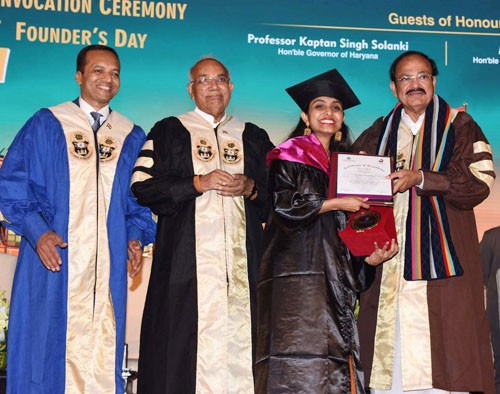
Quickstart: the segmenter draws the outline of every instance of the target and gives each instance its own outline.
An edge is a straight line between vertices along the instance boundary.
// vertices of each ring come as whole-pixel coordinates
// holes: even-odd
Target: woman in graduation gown
[[[349,138],[347,127],[344,123],[344,110],[359,104],[359,100],[339,73],[334,69],[291,87],[286,90],[302,110],[301,121],[289,139],[268,153],[267,160],[269,169],[268,184],[272,207],[265,234],[265,250],[260,267],[258,289],[258,324],[256,370],[256,393],[363,393],[363,377],[359,357],[359,346],[354,311],[357,294],[367,283],[372,272],[369,268],[386,260],[398,251],[394,241],[385,245],[374,245],[374,252],[368,257],[356,259],[351,256],[337,234],[346,224],[346,213],[370,207],[365,199],[356,197],[328,198],[330,152],[347,150]]]

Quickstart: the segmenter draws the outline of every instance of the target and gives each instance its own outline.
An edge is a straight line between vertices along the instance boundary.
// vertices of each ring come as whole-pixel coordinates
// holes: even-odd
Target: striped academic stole
[[[410,189],[409,206],[409,213],[406,223],[405,259],[404,276],[405,280],[424,280],[439,279],[462,275],[463,271],[458,259],[451,237],[444,199],[440,196],[418,196],[414,186]],[[451,159],[455,141],[455,136],[452,123],[452,109],[440,96],[434,95],[433,99],[427,107],[423,124],[418,135],[416,149],[409,167],[414,170],[424,169],[432,171],[445,171]],[[379,142],[378,153],[388,156],[392,156],[395,163],[397,152],[397,137],[403,106],[399,103],[384,120],[384,130]]]

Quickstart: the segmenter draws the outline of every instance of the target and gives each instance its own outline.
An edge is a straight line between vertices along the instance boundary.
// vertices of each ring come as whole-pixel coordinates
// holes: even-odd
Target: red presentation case
[[[379,247],[383,247],[386,242],[391,242],[392,239],[397,240],[394,214],[392,204],[392,187],[391,191],[385,195],[372,196],[370,189],[356,195],[360,197],[369,197],[370,209],[363,209],[355,213],[349,213],[349,219],[346,228],[338,233],[339,235],[349,249],[352,254],[358,256],[369,256],[374,250],[374,242],[377,242]],[[329,198],[348,196],[348,194],[337,194],[337,184],[339,155],[355,155],[351,153],[334,153],[331,157],[331,169],[329,189]]]

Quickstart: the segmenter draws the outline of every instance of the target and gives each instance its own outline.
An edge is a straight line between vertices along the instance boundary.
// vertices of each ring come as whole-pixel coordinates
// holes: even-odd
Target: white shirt
[[[405,124],[409,127],[411,131],[414,136],[418,134],[422,126],[423,121],[425,117],[425,112],[422,113],[416,121],[413,121],[403,108],[401,116],[401,118]],[[422,170],[419,170],[420,174],[421,172],[422,179],[421,183],[415,186],[421,189],[423,188],[424,184],[424,174]]]
[[[413,135],[417,135],[420,130],[425,116],[425,112],[421,114],[417,120],[413,121],[410,117],[405,111],[404,108],[402,111],[401,118],[404,122],[410,129]]]
[[[82,110],[86,115],[91,125],[94,123],[94,119],[91,114],[91,112],[97,112],[101,115],[100,120],[100,126],[106,120],[109,115],[110,111],[109,104],[102,108],[98,111],[96,110],[81,97],[79,97],[79,101],[80,107]]]
[[[211,124],[214,129],[223,121],[227,118],[226,112],[219,122],[215,122],[213,116],[202,111],[197,107],[195,109],[195,112],[199,114],[201,116],[207,121]]]

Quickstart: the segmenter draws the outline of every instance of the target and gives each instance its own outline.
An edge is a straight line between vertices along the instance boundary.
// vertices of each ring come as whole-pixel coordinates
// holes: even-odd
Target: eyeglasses
[[[421,73],[415,76],[404,75],[401,77],[396,79],[397,81],[402,83],[405,84],[409,83],[414,79],[421,82],[425,82],[429,81],[432,77],[432,75],[427,73]]]
[[[209,85],[213,80],[217,85],[222,84],[228,84],[230,80],[230,78],[226,76],[222,75],[220,75],[215,77],[211,78],[207,76],[201,76],[196,79],[192,81],[190,81],[191,84],[195,83],[201,85]]]

